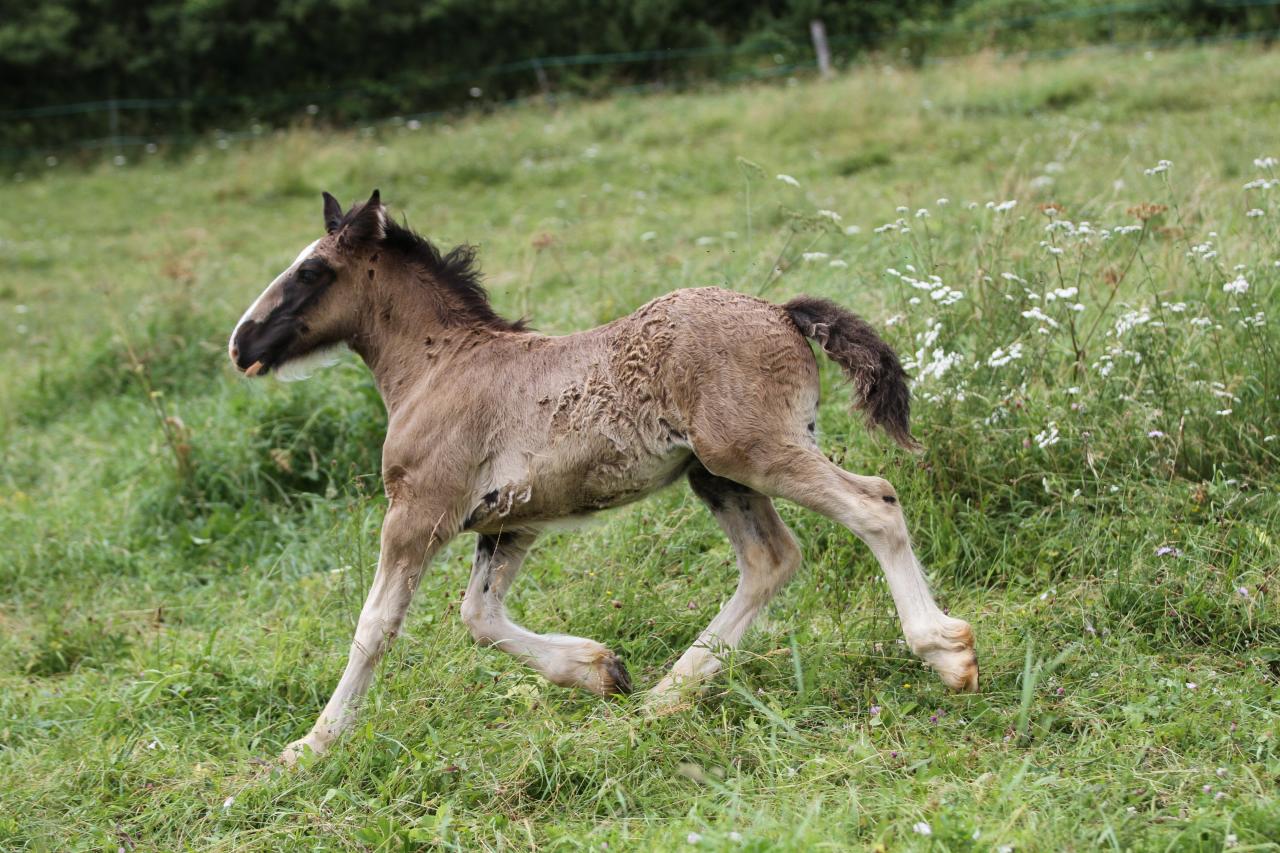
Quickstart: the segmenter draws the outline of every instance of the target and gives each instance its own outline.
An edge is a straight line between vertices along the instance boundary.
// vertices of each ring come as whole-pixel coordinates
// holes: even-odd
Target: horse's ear
[[[324,220],[326,232],[332,234],[339,228],[343,216],[343,212],[339,203],[336,198],[327,192],[322,193],[324,204]]]
[[[366,203],[357,209],[343,228],[340,238],[340,243],[349,248],[378,242],[385,236],[386,224],[386,212],[380,200],[379,190],[375,189]]]

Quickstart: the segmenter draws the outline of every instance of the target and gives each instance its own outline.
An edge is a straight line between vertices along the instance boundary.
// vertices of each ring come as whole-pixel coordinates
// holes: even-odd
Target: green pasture
[[[1280,850],[1280,164],[1280,53],[1235,46],[1148,54],[1094,53],[1029,65],[978,58],[911,71],[886,67],[818,80],[512,109],[420,126],[395,124],[343,133],[303,130],[224,148],[125,153],[125,163],[30,165],[0,183],[0,850],[674,850]],[[975,626],[984,676],[980,695],[951,695],[903,649],[891,599],[867,548],[827,520],[784,505],[807,562],[701,700],[668,716],[646,717],[639,696],[607,701],[547,685],[502,653],[474,647],[457,614],[474,544],[461,536],[431,568],[354,730],[326,757],[295,773],[273,766],[280,748],[306,732],[337,680],[377,554],[383,409],[364,366],[352,355],[299,385],[239,379],[226,359],[226,338],[243,309],[321,230],[321,190],[353,202],[377,187],[394,213],[441,244],[476,242],[495,307],[557,334],[608,321],[673,288],[714,284],[781,300],[803,292],[833,298],[871,320],[900,351],[915,379],[913,425],[926,450],[908,455],[847,414],[848,389],[825,361],[820,443],[844,467],[893,481],[940,602]],[[511,598],[513,616],[533,629],[587,635],[620,652],[640,689],[655,683],[733,590],[733,553],[709,515],[683,485],[540,543]]]

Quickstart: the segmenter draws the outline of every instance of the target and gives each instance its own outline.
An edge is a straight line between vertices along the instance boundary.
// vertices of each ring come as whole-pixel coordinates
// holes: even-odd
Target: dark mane
[[[419,265],[427,271],[437,283],[451,294],[456,302],[459,314],[472,321],[477,321],[489,328],[505,331],[523,331],[527,325],[524,319],[510,321],[495,312],[490,304],[487,291],[481,283],[481,272],[475,267],[476,246],[468,244],[460,245],[443,254],[434,244],[408,227],[388,219],[385,226],[385,236],[381,242],[383,246],[403,256],[408,262]]]

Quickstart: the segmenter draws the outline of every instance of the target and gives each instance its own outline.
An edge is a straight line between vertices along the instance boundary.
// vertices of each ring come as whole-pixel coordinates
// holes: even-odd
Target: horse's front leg
[[[330,700],[307,736],[290,744],[281,755],[282,762],[292,766],[307,750],[322,755],[352,723],[360,701],[372,681],[375,665],[399,633],[407,610],[429,560],[453,534],[449,513],[393,499],[382,525],[380,558],[376,574],[361,612],[345,670]]]

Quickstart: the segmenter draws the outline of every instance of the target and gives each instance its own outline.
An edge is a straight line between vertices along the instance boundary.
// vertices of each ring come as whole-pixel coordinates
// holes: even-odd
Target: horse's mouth
[[[252,377],[263,374],[269,370],[269,368],[262,360],[256,361],[247,368],[243,370],[243,374],[247,377]]]

